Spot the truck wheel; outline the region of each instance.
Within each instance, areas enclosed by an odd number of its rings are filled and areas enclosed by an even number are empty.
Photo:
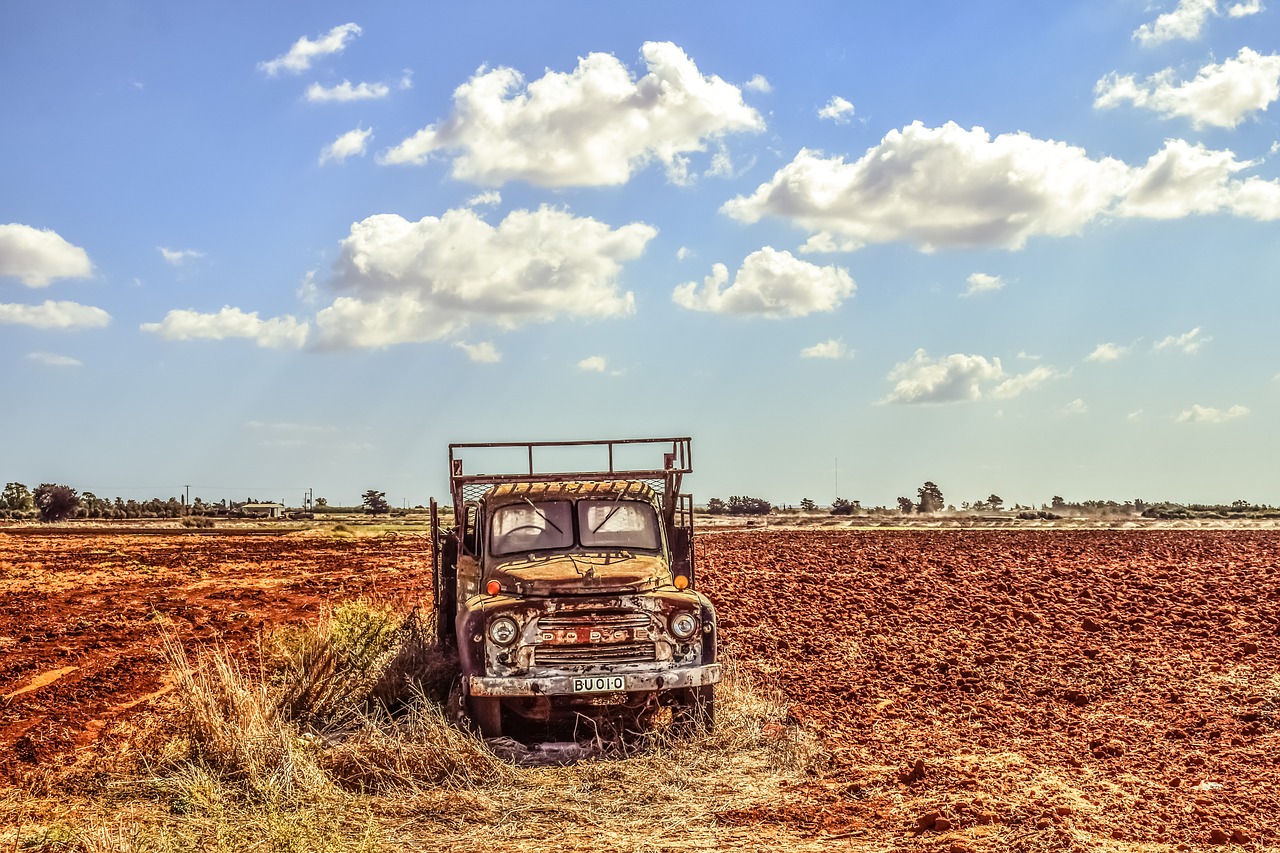
[[[713,686],[707,686],[681,689],[673,710],[673,722],[678,730],[690,732],[711,732],[714,728],[715,706]]]
[[[468,701],[470,716],[484,738],[502,737],[501,699],[494,697],[479,697],[471,696]]]

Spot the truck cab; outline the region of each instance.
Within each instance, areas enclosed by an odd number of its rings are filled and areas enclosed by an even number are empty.
[[[713,724],[715,686],[722,674],[716,658],[716,621],[712,603],[695,588],[691,497],[680,493],[682,476],[691,471],[689,438],[450,445],[450,478],[455,524],[443,530],[433,502],[433,527],[436,624],[441,646],[456,651],[461,677],[449,705],[488,738],[563,723],[611,720],[635,731],[667,717],[681,726]],[[540,472],[534,455],[568,451],[597,451],[607,458],[589,470]],[[516,452],[528,463],[505,473],[469,472],[464,458],[497,449]],[[652,453],[656,465],[636,467],[616,464],[615,456]]]

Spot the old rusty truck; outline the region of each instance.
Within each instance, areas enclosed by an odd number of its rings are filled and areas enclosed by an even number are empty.
[[[451,714],[490,738],[573,726],[577,736],[600,736],[590,730],[607,719],[623,733],[668,724],[683,730],[713,725],[715,684],[720,681],[715,613],[710,601],[696,590],[691,495],[681,493],[682,476],[691,472],[691,439],[679,438],[449,445],[449,477],[454,524],[445,528],[439,507],[432,501],[433,569],[437,642],[456,657],[461,672],[449,701]],[[470,468],[485,457],[505,460],[506,472],[484,473]]]

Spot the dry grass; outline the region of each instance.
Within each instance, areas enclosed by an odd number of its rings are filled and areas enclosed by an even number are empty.
[[[165,643],[175,685],[166,710],[144,730],[130,733],[133,760],[48,778],[42,795],[32,790],[0,791],[0,851],[319,851],[571,849],[643,850],[801,845],[802,836],[773,828],[767,841],[740,827],[721,825],[717,815],[728,809],[751,809],[775,801],[784,787],[809,778],[826,761],[815,735],[787,722],[785,707],[728,667],[729,676],[718,692],[716,731],[691,735],[657,732],[627,758],[584,761],[571,766],[519,768],[495,755],[484,742],[446,722],[436,698],[453,673],[429,645],[430,625],[362,602],[339,607],[311,630],[280,633],[263,641],[259,663],[251,666],[216,648],[193,662],[176,642]]]

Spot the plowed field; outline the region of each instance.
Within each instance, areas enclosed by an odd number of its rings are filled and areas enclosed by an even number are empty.
[[[895,845],[961,852],[990,834],[1023,849],[1064,849],[1082,835],[1118,841],[1202,845],[1220,841],[1263,850],[1280,842],[1280,533],[1229,531],[777,531],[720,533],[699,537],[700,585],[718,604],[724,649],[761,688],[781,690],[790,706],[790,722],[816,730],[831,756],[825,774],[765,808],[722,812],[723,824],[797,830],[830,839],[895,839]],[[175,535],[0,535],[0,780],[11,780],[41,764],[68,762],[110,722],[129,715],[166,687],[156,641],[161,623],[194,648],[216,640],[247,651],[267,625],[313,618],[325,604],[363,595],[423,604],[430,596],[429,555],[421,537]]]

